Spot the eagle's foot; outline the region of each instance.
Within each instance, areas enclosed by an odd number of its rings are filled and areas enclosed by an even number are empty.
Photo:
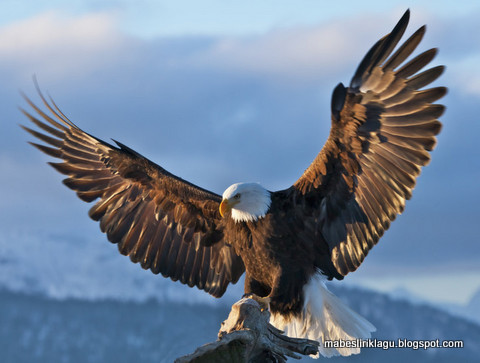
[[[250,298],[254,300],[259,303],[260,306],[262,311],[270,309],[269,308],[270,302],[271,300],[269,296],[263,297],[261,297],[255,294],[251,293],[247,293],[243,295],[243,298]]]

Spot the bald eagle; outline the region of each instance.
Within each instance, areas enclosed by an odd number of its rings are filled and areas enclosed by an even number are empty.
[[[24,126],[26,131],[47,144],[32,143],[37,149],[61,161],[49,163],[58,171],[68,176],[63,182],[86,202],[96,201],[88,214],[121,252],[142,267],[191,287],[195,286],[218,298],[245,273],[245,293],[267,298],[273,323],[288,334],[318,340],[368,338],[375,329],[369,322],[351,310],[326,289],[325,280],[340,279],[358,268],[370,250],[404,207],[411,195],[421,168],[429,162],[441,125],[438,119],[444,111],[443,105],[433,103],[447,93],[444,87],[424,88],[440,76],[444,68],[440,66],[422,70],[435,56],[437,49],[430,49],[406,62],[425,34],[425,26],[421,27],[394,51],[408,24],[408,10],[391,32],[376,42],[360,63],[348,87],[340,83],[334,90],[331,103],[331,130],[325,145],[304,173],[290,188],[270,192],[257,183],[237,183],[227,188],[222,196],[201,188],[170,173],[120,142],[113,145],[84,132],[63,114],[52,99],[48,100],[39,92],[47,113],[25,98],[38,116],[22,111],[43,133]],[[358,348],[326,348],[321,343],[320,351],[324,356],[358,353]]]

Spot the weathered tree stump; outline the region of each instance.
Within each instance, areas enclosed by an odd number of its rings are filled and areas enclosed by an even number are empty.
[[[288,356],[297,359],[301,358],[298,354],[305,355],[318,354],[318,342],[305,339],[289,338],[269,323],[270,314],[267,309],[262,309],[259,303],[251,298],[244,298],[234,304],[228,317],[223,323],[218,334],[218,340],[200,347],[192,354],[177,359],[175,363],[227,362],[234,363],[286,362]]]

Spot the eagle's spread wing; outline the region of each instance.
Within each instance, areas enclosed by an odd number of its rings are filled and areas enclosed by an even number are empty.
[[[217,297],[223,295],[229,282],[235,283],[244,271],[243,261],[224,240],[219,211],[220,196],[200,188],[177,177],[125,146],[117,142],[118,147],[111,145],[84,132],[69,120],[52,101],[51,106],[40,93],[45,105],[52,113],[56,120],[26,99],[44,122],[24,111],[25,115],[46,134],[24,127],[27,132],[50,145],[31,144],[52,157],[63,159],[61,163],[49,163],[59,172],[68,175],[63,184],[76,191],[78,196],[86,202],[98,200],[89,213],[91,218],[100,222],[101,229],[112,243],[116,243],[121,253],[129,256],[133,262],[139,262],[143,268],[189,285],[196,286]]]
[[[404,208],[406,199],[410,198],[421,168],[430,161],[429,151],[434,148],[441,125],[437,118],[444,112],[444,106],[432,103],[445,95],[447,89],[442,87],[419,90],[435,80],[443,72],[443,67],[439,66],[417,73],[433,59],[437,49],[428,50],[404,64],[406,58],[414,51],[424,34],[426,27],[422,27],[392,54],[407,26],[410,14],[408,10],[391,33],[379,40],[370,50],[360,64],[348,88],[339,83],[334,91],[332,99],[332,125],[329,138],[321,151],[299,180],[294,184],[294,188],[309,200],[319,200],[317,219],[322,237],[328,243],[333,264],[342,276],[354,270],[361,264],[368,252],[377,242],[389,225]]]

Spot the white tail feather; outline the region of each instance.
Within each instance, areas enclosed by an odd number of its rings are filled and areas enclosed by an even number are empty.
[[[271,319],[271,323],[279,329],[284,330],[286,335],[291,337],[306,338],[313,340],[319,341],[320,345],[319,350],[320,354],[326,357],[337,355],[347,356],[353,354],[358,354],[361,348],[327,348],[323,345],[325,340],[345,340],[366,339],[371,337],[371,333],[377,330],[372,324],[351,309],[337,297],[328,290],[325,284],[326,277],[319,272],[311,277],[310,281],[305,285],[303,290],[304,298],[304,307],[301,316],[295,317],[287,321],[279,314],[272,314]]]

